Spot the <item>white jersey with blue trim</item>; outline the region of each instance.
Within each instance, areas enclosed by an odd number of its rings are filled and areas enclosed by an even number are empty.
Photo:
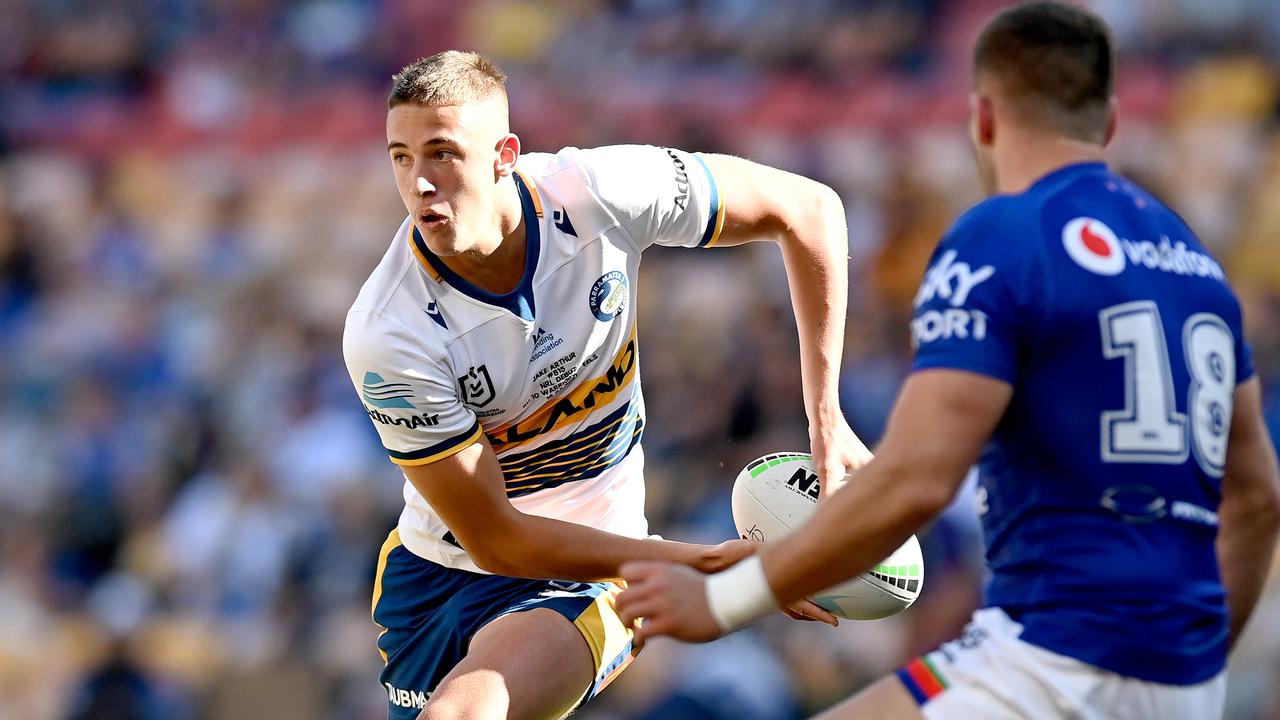
[[[565,520],[632,537],[646,536],[640,439],[645,422],[635,333],[636,285],[641,252],[651,244],[691,247],[714,245],[725,216],[714,178],[700,156],[677,150],[645,146],[616,146],[522,155],[514,182],[520,195],[527,242],[524,275],[514,291],[501,296],[482,291],[448,269],[429,249],[408,217],[347,315],[343,351],[352,381],[392,461],[403,466],[426,464],[449,456],[485,436],[498,456],[510,501],[522,512]],[[481,572],[423,497],[406,480],[400,534],[406,549],[442,565]]]

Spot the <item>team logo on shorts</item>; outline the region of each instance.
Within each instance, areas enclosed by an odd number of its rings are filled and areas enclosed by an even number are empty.
[[[610,271],[596,280],[592,287],[588,298],[590,310],[599,321],[605,322],[609,321],[621,313],[625,308],[628,293],[627,286],[627,281],[624,275],[618,271]]]
[[[467,374],[458,378],[462,402],[477,408],[482,408],[493,400],[496,394],[492,380],[485,364],[474,366],[470,368]]]
[[[1126,262],[1119,239],[1109,227],[1100,221],[1089,217],[1079,217],[1068,222],[1062,232],[1063,245],[1069,255],[1077,264],[1093,273],[1110,276],[1117,275],[1124,270]]]

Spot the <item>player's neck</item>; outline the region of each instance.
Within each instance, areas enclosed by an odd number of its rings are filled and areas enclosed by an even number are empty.
[[[440,258],[445,265],[476,287],[497,295],[509,293],[519,285],[524,275],[526,251],[526,227],[519,195],[513,182],[507,181],[507,187],[499,195],[500,200],[494,214],[494,222],[488,225],[491,229],[485,232],[487,242],[479,242],[472,251]]]
[[[1104,161],[1103,147],[1097,144],[1073,139],[1061,136],[1036,133],[1016,133],[995,147],[997,192],[1004,194],[1020,194],[1041,178],[1062,167],[1076,163]]]

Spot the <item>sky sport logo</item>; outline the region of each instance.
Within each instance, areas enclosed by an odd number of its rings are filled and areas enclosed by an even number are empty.
[[[1087,270],[1100,275],[1113,276],[1120,274],[1129,264],[1186,276],[1211,277],[1220,281],[1225,279],[1225,274],[1220,265],[1206,254],[1189,249],[1184,242],[1173,243],[1166,235],[1158,243],[1150,241],[1134,241],[1119,238],[1106,224],[1094,218],[1080,217],[1069,221],[1063,228],[1062,239],[1064,247],[1072,260]]]

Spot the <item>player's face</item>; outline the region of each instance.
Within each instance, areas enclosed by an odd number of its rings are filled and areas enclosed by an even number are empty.
[[[496,205],[499,177],[510,172],[500,159],[508,139],[506,102],[499,96],[455,105],[430,106],[409,104],[393,107],[387,114],[388,147],[399,193],[406,208],[430,249],[438,255],[447,256],[476,251],[479,245],[492,240],[498,221]]]

